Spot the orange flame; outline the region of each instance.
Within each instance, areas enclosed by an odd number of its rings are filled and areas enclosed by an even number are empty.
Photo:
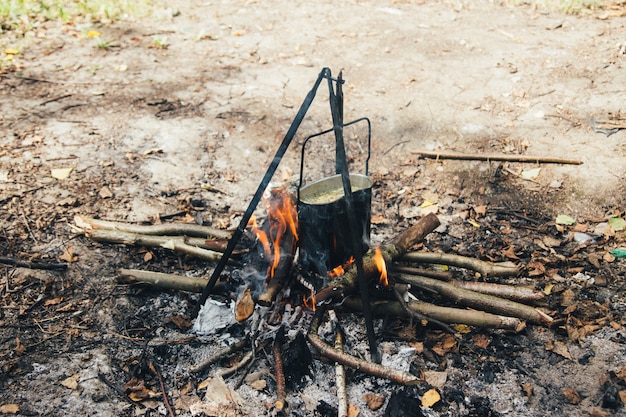
[[[380,247],[376,246],[374,257],[372,258],[377,268],[380,273],[379,280],[380,284],[384,286],[388,286],[389,284],[387,276],[387,270],[385,261],[381,251],[380,252]]]
[[[311,309],[314,313],[316,310],[316,303],[315,292],[311,289],[311,294],[309,298],[305,296],[303,296],[303,304],[305,307]]]
[[[256,219],[252,217],[249,225],[263,247],[266,257],[270,263],[267,273],[267,281],[274,277],[275,271],[279,264],[282,250],[294,251],[298,238],[297,227],[298,218],[297,217],[297,210],[290,194],[285,189],[275,189],[270,191],[270,197],[266,203],[267,216],[267,220],[269,227],[267,232],[260,229],[256,223]],[[291,238],[286,244],[288,247],[281,248],[286,236]]]
[[[328,275],[331,279],[332,278],[343,275],[344,274],[346,269],[355,262],[355,258],[351,256],[343,265],[340,265],[334,268],[330,271],[329,270]]]

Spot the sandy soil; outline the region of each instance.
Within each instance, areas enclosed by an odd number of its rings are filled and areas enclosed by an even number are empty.
[[[144,350],[144,340],[185,338],[192,334],[173,325],[172,316],[188,315],[198,296],[176,292],[166,293],[117,285],[115,279],[121,266],[206,276],[213,265],[178,257],[164,250],[148,250],[95,243],[73,234],[70,225],[77,214],[135,223],[185,219],[226,229],[235,226],[304,98],[323,67],[344,72],[346,120],[369,116],[373,126],[370,174],[375,178],[373,241],[381,241],[413,223],[420,215],[419,204],[433,195],[439,198],[439,214],[448,226],[427,243],[430,250],[450,250],[488,259],[514,243],[521,265],[535,259],[536,244],[547,235],[571,244],[574,229],[558,230],[553,221],[559,213],[572,216],[583,232],[591,233],[611,215],[622,217],[626,206],[626,147],[622,130],[608,136],[593,129],[589,120],[613,121],[625,107],[623,89],[625,21],[620,7],[577,17],[526,5],[512,6],[499,2],[447,1],[341,2],[294,3],[279,0],[270,2],[171,2],[150,18],[83,26],[44,21],[23,40],[9,31],[2,36],[2,46],[26,45],[0,76],[0,191],[3,256],[45,262],[72,260],[67,272],[5,267],[2,278],[0,405],[19,404],[21,415],[147,415],[151,413],[128,403],[99,379],[99,373],[120,389]],[[523,282],[571,286],[593,314],[584,322],[610,317],[595,332],[581,339],[567,337],[565,330],[530,327],[520,335],[485,331],[495,341],[487,350],[462,349],[436,363],[423,358],[413,362],[449,374],[439,405],[421,412],[434,416],[626,415],[622,403],[605,403],[607,390],[625,391],[616,374],[626,365],[624,261],[604,256],[624,243],[624,231],[609,236],[599,233],[599,245],[583,249],[584,260],[573,260],[574,250],[551,246],[545,257],[563,255],[556,275],[522,276]],[[151,347],[182,416],[193,413],[183,400],[193,394],[197,382],[184,370],[222,340],[195,338],[184,344],[155,343]],[[331,126],[324,84],[273,182],[292,182],[299,172],[299,153],[303,138]],[[351,401],[360,406],[362,416],[383,414],[400,388],[373,378],[354,376]],[[332,382],[315,380],[290,397],[294,415],[333,415]],[[582,160],[581,165],[419,159],[419,151],[541,156]],[[331,144],[321,142],[306,163],[307,180],[319,177],[334,163]],[[240,390],[250,415],[273,415],[264,405],[274,400],[271,387],[257,393],[245,384]],[[521,228],[500,240],[496,211],[534,219],[535,229]],[[493,214],[482,219],[489,228],[478,233],[458,216],[484,206]],[[347,132],[356,158],[354,170],[363,170],[364,146],[359,131]],[[374,412],[363,403],[363,392],[381,392],[386,406]],[[568,346],[570,358],[546,350],[546,343],[561,340]],[[87,31],[96,29],[116,46],[98,47]],[[605,284],[588,287],[573,279],[580,273]],[[53,170],[72,168],[64,180],[53,177]],[[580,394],[579,402],[562,393],[571,387]],[[316,373],[333,372],[326,364],[315,364]],[[386,340],[393,355],[404,345]],[[78,388],[59,384],[75,376]],[[319,405],[320,398],[332,406],[329,411]]]

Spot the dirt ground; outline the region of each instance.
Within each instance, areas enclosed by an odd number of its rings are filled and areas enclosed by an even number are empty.
[[[619,225],[626,208],[626,145],[623,130],[626,11],[621,4],[575,16],[531,5],[481,1],[302,2],[176,1],[153,10],[150,17],[107,24],[72,24],[42,21],[23,37],[9,30],[0,39],[5,62],[0,85],[0,149],[1,255],[12,260],[70,264],[62,271],[4,266],[0,278],[0,412],[22,415],[168,415],[161,397],[133,405],[120,392],[147,357],[158,365],[177,415],[204,415],[197,405],[206,392],[197,385],[209,375],[190,375],[187,368],[245,332],[246,325],[233,326],[228,333],[199,337],[180,321],[190,316],[198,295],[117,284],[119,268],[134,268],[207,277],[215,265],[166,251],[92,242],[72,230],[75,214],[112,220],[147,223],[189,221],[226,229],[235,227],[303,100],[324,66],[344,75],[345,120],[367,116],[373,125],[369,174],[374,178],[372,242],[381,242],[418,221],[430,201],[443,224],[423,245],[426,250],[461,254],[490,261],[513,261],[524,268],[523,274],[507,283],[532,285],[548,294],[545,308],[559,323],[551,328],[531,325],[519,333],[474,328],[454,347],[441,353],[432,329],[417,329],[411,337],[394,335],[388,318],[375,321],[378,338],[390,364],[408,353],[410,370],[438,371],[448,379],[437,388],[442,398],[431,407],[420,407],[419,399],[433,384],[407,388],[355,372],[350,374],[348,396],[363,416],[396,415],[457,416],[626,416],[625,261],[616,250],[626,248],[625,232]],[[292,416],[337,415],[332,365],[315,360],[304,382],[288,394]],[[324,83],[272,183],[292,183],[299,173],[300,149],[306,136],[331,127],[327,88]],[[523,155],[581,160],[582,165],[422,159],[419,151],[491,155]],[[256,390],[246,383],[236,390],[245,403],[233,415],[274,415],[275,382],[267,375],[267,388]],[[330,143],[322,142],[308,155],[307,181],[332,170],[334,154]],[[357,170],[363,170],[364,150],[362,131],[346,129]],[[366,352],[365,335],[360,319],[346,316],[355,350]],[[383,406],[373,411],[363,398],[366,393],[383,395]],[[271,370],[271,358],[261,355],[252,371]],[[157,382],[144,371],[153,391],[160,393]],[[305,311],[301,331],[312,313]],[[234,387],[238,376],[225,380]]]

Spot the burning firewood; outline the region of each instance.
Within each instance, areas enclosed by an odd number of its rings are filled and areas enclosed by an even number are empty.
[[[381,269],[383,265],[390,265],[393,260],[401,256],[418,243],[428,234],[437,228],[440,224],[439,219],[432,213],[420,219],[418,223],[402,232],[390,242],[381,246],[378,250],[370,250],[363,258],[363,268],[366,278],[370,280],[382,278],[384,272],[386,280],[386,272]],[[316,294],[316,300],[318,304],[324,301],[332,299],[339,299],[356,292],[358,285],[358,278],[356,268],[351,267],[342,275],[338,276]]]

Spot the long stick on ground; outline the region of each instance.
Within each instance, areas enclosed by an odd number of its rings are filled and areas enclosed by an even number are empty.
[[[336,382],[338,402],[338,417],[347,417],[348,413],[348,408],[346,386],[345,368],[342,363],[336,362],[335,366]],[[339,352],[343,352],[343,333],[341,329],[337,327],[334,344],[334,348]]]
[[[453,254],[425,252],[408,252],[396,260],[403,262],[410,262],[440,264],[459,267],[469,269],[480,273],[483,277],[492,276],[513,276],[518,274],[520,270],[513,262],[506,262],[494,263]]]
[[[95,219],[80,215],[76,215],[74,219],[76,226],[84,230],[114,230],[131,233],[146,235],[170,235],[191,236],[205,238],[211,237],[226,240],[230,238],[231,233],[224,230],[211,227],[186,223],[166,223],[155,225],[142,225],[110,221]]]
[[[203,248],[205,244],[206,240],[198,238],[189,238],[177,236],[143,235],[115,230],[94,229],[92,230],[84,230],[85,235],[93,240],[102,242],[151,247],[161,247],[202,259],[213,261],[217,261],[221,258],[222,254],[215,251]]]
[[[414,385],[420,382],[420,378],[407,372],[390,368],[379,364],[361,359],[340,351],[324,342],[318,335],[318,330],[322,319],[326,310],[325,306],[320,306],[317,309],[311,323],[307,337],[312,346],[319,350],[322,355],[331,360],[361,371],[374,376],[387,379],[400,384],[409,385]]]
[[[553,322],[553,318],[538,309],[513,301],[456,287],[448,283],[429,278],[403,274],[398,274],[397,279],[402,282],[435,292],[458,304],[486,311],[522,319],[537,324],[549,324]]]
[[[522,155],[495,155],[473,154],[439,152],[421,151],[415,151],[414,153],[421,155],[423,157],[438,159],[474,160],[487,161],[499,161],[518,162],[541,163],[571,164],[576,165],[580,165],[584,162],[578,159],[567,159],[552,157],[542,157]]]
[[[130,269],[121,268],[119,272],[118,282],[126,284],[146,284],[161,288],[177,290],[198,293],[202,292],[207,280],[203,278],[191,277],[180,275],[162,273],[142,270]],[[222,291],[222,284],[218,282],[214,290],[219,293]]]
[[[524,321],[517,318],[502,316],[475,310],[471,310],[439,306],[425,302],[412,300],[407,303],[408,308],[418,313],[445,323],[456,324],[464,324],[484,328],[491,328],[509,330],[518,332],[525,328]],[[405,317],[409,318],[411,316],[399,302],[395,301],[377,301],[372,304],[372,310],[374,315],[379,317],[394,316]],[[361,311],[362,307],[362,301],[355,297],[349,297],[342,303],[342,307],[350,311]]]

